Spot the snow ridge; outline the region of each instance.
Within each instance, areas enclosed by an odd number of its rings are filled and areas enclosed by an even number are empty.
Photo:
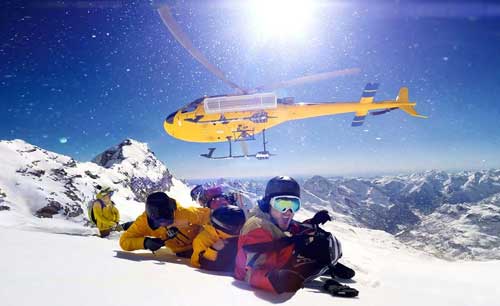
[[[29,224],[29,227],[37,229],[49,225],[43,218],[57,219],[57,222],[80,224],[81,231],[86,232],[89,224],[86,212],[87,203],[94,197],[97,185],[106,185],[118,190],[113,197],[125,221],[134,219],[143,211],[145,196],[153,191],[188,190],[188,187],[171,175],[165,165],[155,157],[146,144],[127,139],[97,156],[93,162],[80,163],[69,157],[48,151],[20,140],[0,141],[0,220],[2,225]]]

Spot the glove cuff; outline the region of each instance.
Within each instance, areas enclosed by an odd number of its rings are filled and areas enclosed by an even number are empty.
[[[211,248],[206,249],[203,256],[207,259],[211,261],[215,261],[217,259],[218,251],[210,247]]]

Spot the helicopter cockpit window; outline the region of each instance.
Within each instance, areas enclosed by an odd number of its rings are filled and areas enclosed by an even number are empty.
[[[177,113],[178,112],[174,112],[172,113],[166,118],[166,122],[170,124],[172,124],[174,120],[174,118]]]
[[[200,98],[190,103],[182,109],[182,113],[190,112],[194,111],[197,107],[204,99],[205,98]]]

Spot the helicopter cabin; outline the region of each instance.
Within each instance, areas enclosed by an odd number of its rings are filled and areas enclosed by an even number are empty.
[[[241,95],[230,96],[208,97],[204,99],[204,111],[209,114],[220,113],[261,110],[266,109],[277,108],[277,96],[273,93],[259,93],[255,94]]]

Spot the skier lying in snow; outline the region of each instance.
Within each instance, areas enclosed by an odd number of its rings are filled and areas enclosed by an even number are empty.
[[[276,293],[295,292],[304,286],[304,283],[328,272],[342,278],[350,278],[354,277],[354,271],[337,262],[342,255],[340,243],[333,235],[319,228],[318,224],[323,224],[331,220],[327,211],[320,211],[313,218],[302,223],[293,220],[293,215],[300,209],[300,187],[292,177],[280,176],[272,179],[268,182],[265,191],[265,196],[260,200],[251,217],[247,220],[242,229],[239,237],[235,271],[235,278],[248,282],[252,286]],[[325,284],[323,288],[333,295],[349,297],[357,296],[359,291],[329,279]]]
[[[245,222],[245,215],[242,209],[236,206],[230,205],[226,205],[213,210],[210,218],[211,224],[203,225],[203,231],[193,240],[193,253],[191,259],[192,266],[208,270],[221,271],[234,271],[234,267],[236,255],[238,236],[242,227]]]
[[[148,196],[146,202],[146,209],[144,213],[140,215],[130,227],[120,238],[120,245],[123,250],[130,251],[142,249],[150,250],[154,252],[164,246],[172,250],[177,256],[190,258],[192,254],[192,244],[193,240],[201,230],[203,225],[208,224],[210,216],[210,208],[186,207],[179,206],[176,201],[163,192],[155,192]]]

